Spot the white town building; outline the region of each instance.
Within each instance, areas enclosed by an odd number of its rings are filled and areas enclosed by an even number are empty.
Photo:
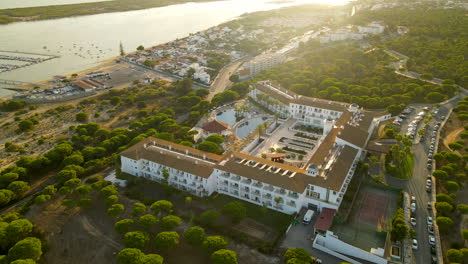
[[[269,69],[275,66],[279,65],[284,62],[285,58],[284,54],[278,53],[267,53],[269,54],[264,54],[257,56],[248,62],[244,64],[244,68],[248,68],[250,71],[250,76],[256,75],[257,74],[264,70]]]

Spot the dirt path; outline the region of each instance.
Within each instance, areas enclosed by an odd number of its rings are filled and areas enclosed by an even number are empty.
[[[111,238],[99,231],[90,221],[86,215],[80,215],[79,217],[79,221],[86,232],[100,240],[104,240],[107,244],[117,250],[121,248],[120,244],[116,242]]]
[[[464,127],[460,127],[452,131],[444,138],[443,143],[446,148],[450,149],[448,145],[448,144],[453,142],[456,141],[460,134],[464,131]]]

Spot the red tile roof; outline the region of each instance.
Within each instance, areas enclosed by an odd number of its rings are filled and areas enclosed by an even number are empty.
[[[323,208],[314,226],[314,228],[323,231],[327,231],[330,227],[332,223],[334,215],[335,215],[336,211],[335,209],[325,208]]]
[[[213,120],[203,124],[202,128],[206,131],[212,133],[220,133],[225,130],[229,128],[229,125],[226,123],[221,121]]]

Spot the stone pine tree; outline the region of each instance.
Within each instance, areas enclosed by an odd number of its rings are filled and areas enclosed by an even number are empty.
[[[124,56],[125,54],[125,53],[122,42],[121,41],[119,46],[120,50],[120,56]]]

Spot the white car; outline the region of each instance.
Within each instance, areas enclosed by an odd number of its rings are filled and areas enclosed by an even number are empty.
[[[431,187],[432,185],[432,180],[431,179],[427,179],[426,184],[427,187]]]
[[[435,245],[435,237],[433,235],[429,235],[429,244],[431,245]]]
[[[411,196],[411,203],[416,203],[416,197],[415,196]]]
[[[416,239],[413,239],[412,246],[413,249],[416,250],[418,249],[418,243]]]
[[[412,202],[414,203],[411,203],[411,207],[410,207],[412,212],[415,212],[416,210],[416,203]]]
[[[428,225],[432,225],[433,224],[433,220],[432,217],[427,217],[427,223]]]
[[[416,219],[417,218],[411,218],[410,221],[412,226],[416,226],[416,222],[417,224]]]

